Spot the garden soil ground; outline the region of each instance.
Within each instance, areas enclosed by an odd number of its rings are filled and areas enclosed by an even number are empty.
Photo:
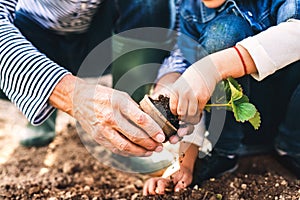
[[[59,112],[57,127],[57,136],[53,142],[46,147],[36,148],[26,148],[19,145],[17,140],[18,132],[21,127],[25,125],[26,121],[16,108],[9,103],[0,100],[0,199],[48,199],[52,200],[61,199],[173,199],[217,199],[222,196],[225,199],[287,199],[300,200],[300,181],[296,179],[276,161],[272,155],[261,155],[241,158],[239,164],[239,168],[235,173],[218,178],[209,180],[199,188],[189,189],[176,193],[172,192],[162,196],[154,196],[142,197],[142,193],[143,182],[151,176],[133,173],[126,173],[115,169],[103,164],[89,153],[82,143],[77,133],[74,120]]]

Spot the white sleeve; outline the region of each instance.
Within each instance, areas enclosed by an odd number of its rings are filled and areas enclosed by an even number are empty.
[[[205,113],[203,112],[200,122],[194,126],[194,131],[189,135],[185,135],[181,141],[182,141],[194,144],[198,146],[198,147],[202,147],[203,145],[204,140],[205,136],[206,129],[205,124]]]
[[[48,99],[54,88],[61,78],[70,73],[65,69],[52,61],[34,47],[20,32],[13,24],[14,13],[17,2],[17,0],[0,0],[0,87],[7,96],[22,112],[32,124],[40,124],[53,112],[54,108],[48,103]]]
[[[258,80],[261,80],[268,76],[272,74],[276,71],[300,59],[300,20],[291,19],[286,22],[281,23],[266,30],[254,36],[245,39],[236,44],[243,46],[250,54],[257,68],[258,72],[257,74],[252,74],[253,77]]]

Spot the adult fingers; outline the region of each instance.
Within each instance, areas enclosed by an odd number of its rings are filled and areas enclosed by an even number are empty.
[[[182,138],[177,135],[173,135],[169,138],[169,142],[172,144],[175,144],[179,142]]]
[[[181,124],[177,132],[177,134],[179,137],[183,137],[183,136],[191,134],[194,130],[194,125],[187,123],[183,123],[185,124]]]
[[[169,141],[171,144],[175,144],[179,142],[185,135],[187,135],[191,134],[194,130],[194,125],[188,124],[184,124],[183,126],[182,124],[178,130],[176,135],[172,135],[169,139]]]
[[[106,147],[112,151],[114,153],[123,155],[127,156],[131,155],[132,156],[150,156],[152,153],[152,151],[148,151],[148,150],[140,146],[133,143],[117,131],[111,128],[106,127],[102,127],[98,132],[99,136],[101,133],[101,137],[94,136],[95,140],[100,143],[103,143],[103,137],[112,145],[106,145]]]
[[[150,136],[151,138],[147,138],[143,141],[141,145],[150,145],[145,143],[151,142],[151,144],[152,146],[153,142],[152,139],[157,142],[161,143],[165,140],[165,136],[162,130],[158,124],[148,115],[142,111],[141,111],[137,105],[132,103],[128,100],[126,104],[124,100],[124,103],[120,105],[120,107],[121,113],[133,123],[146,133],[146,134]],[[130,137],[130,136],[129,132],[125,135]]]
[[[117,125],[115,128],[120,132],[129,140],[134,144],[138,145],[143,148],[149,151],[154,151],[159,152],[163,150],[162,144],[155,141],[141,129],[137,127],[133,124],[124,118],[121,113],[116,113],[116,118],[120,120],[116,121]]]

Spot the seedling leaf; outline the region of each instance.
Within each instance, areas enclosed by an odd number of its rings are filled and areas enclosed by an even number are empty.
[[[260,126],[261,122],[261,120],[260,113],[258,112],[256,112],[253,118],[249,119],[249,121],[256,131]]]
[[[233,102],[232,104],[234,115],[236,120],[242,122],[248,121],[249,119],[253,118],[255,114],[257,111],[254,105],[250,103],[237,103],[237,104]]]
[[[233,79],[235,78],[230,77],[225,80],[227,81],[231,84],[238,90],[242,92],[243,92],[243,90],[241,86],[237,81],[238,80]]]
[[[233,112],[235,117],[236,121],[241,122],[249,121],[254,128],[255,129],[259,129],[261,121],[260,114],[252,103],[249,102],[249,98],[243,94],[243,90],[240,84],[234,79],[234,78],[230,77],[225,80],[221,81],[216,87],[213,95],[211,99],[212,103],[206,104],[205,109],[210,112],[212,107],[219,109],[225,109]]]
[[[243,97],[243,93],[241,88],[239,84],[237,87],[235,83],[234,85],[232,81],[228,81],[231,92],[231,101],[235,101],[238,100]]]

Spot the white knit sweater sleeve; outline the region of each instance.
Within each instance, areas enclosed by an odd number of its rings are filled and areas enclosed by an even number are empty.
[[[291,19],[286,22],[281,23],[266,30],[254,36],[245,39],[238,43],[236,43],[240,45],[247,49],[251,56],[257,68],[258,72],[257,74],[252,74],[253,77],[259,81],[272,74],[276,71],[300,59],[300,20]]]

